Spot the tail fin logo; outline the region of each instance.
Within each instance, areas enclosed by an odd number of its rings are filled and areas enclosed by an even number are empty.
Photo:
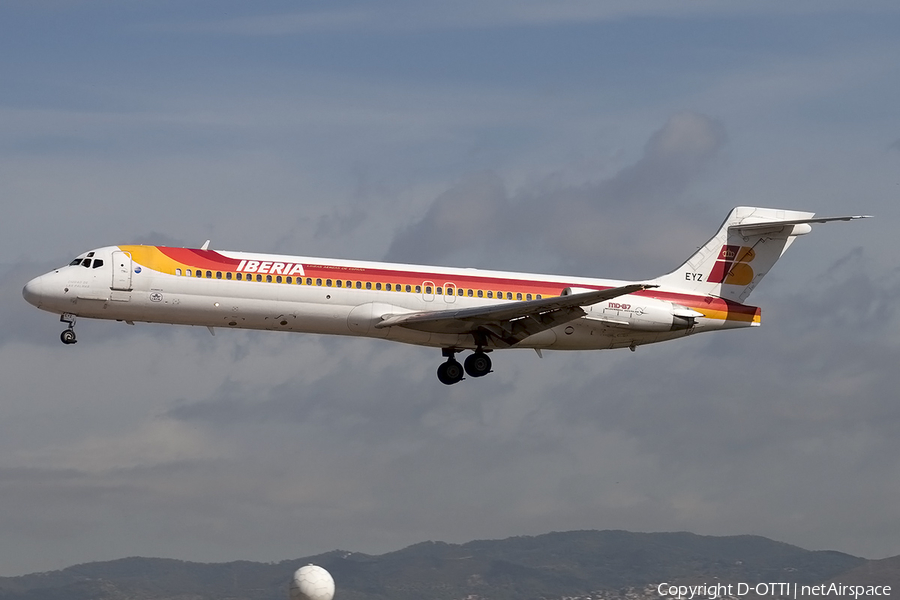
[[[732,245],[723,245],[715,263],[707,279],[708,283],[721,283],[745,286],[752,282],[754,275],[754,271],[748,263],[752,262],[756,255],[752,248]]]

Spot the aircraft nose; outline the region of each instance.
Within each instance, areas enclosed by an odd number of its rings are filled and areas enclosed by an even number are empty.
[[[44,289],[43,276],[39,276],[28,282],[24,287],[22,293],[26,301],[35,306],[39,307],[42,301],[44,293]]]

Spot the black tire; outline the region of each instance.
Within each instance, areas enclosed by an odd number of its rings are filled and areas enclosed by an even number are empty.
[[[437,372],[438,379],[445,385],[452,385],[462,380],[464,372],[462,366],[456,361],[451,359],[439,366]]]
[[[77,342],[75,332],[69,329],[66,329],[61,333],[60,338],[63,344],[73,344]]]
[[[466,358],[464,364],[466,373],[472,377],[481,377],[487,374],[491,371],[492,364],[491,360],[487,354],[483,352],[475,352]]]

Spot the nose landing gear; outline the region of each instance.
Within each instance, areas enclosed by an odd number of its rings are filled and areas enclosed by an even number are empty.
[[[68,328],[59,335],[62,342],[67,345],[77,343],[76,335],[74,331],[74,327],[76,319],[74,314],[65,313],[60,316],[60,321],[68,324]]]

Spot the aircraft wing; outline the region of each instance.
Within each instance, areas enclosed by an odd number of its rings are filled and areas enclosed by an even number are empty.
[[[374,324],[376,328],[397,326],[434,333],[483,333],[512,346],[532,335],[586,315],[582,307],[591,305],[642,290],[658,286],[650,284],[631,284],[620,287],[528,301],[511,302],[480,307],[409,313],[397,315],[383,315],[381,322]]]

